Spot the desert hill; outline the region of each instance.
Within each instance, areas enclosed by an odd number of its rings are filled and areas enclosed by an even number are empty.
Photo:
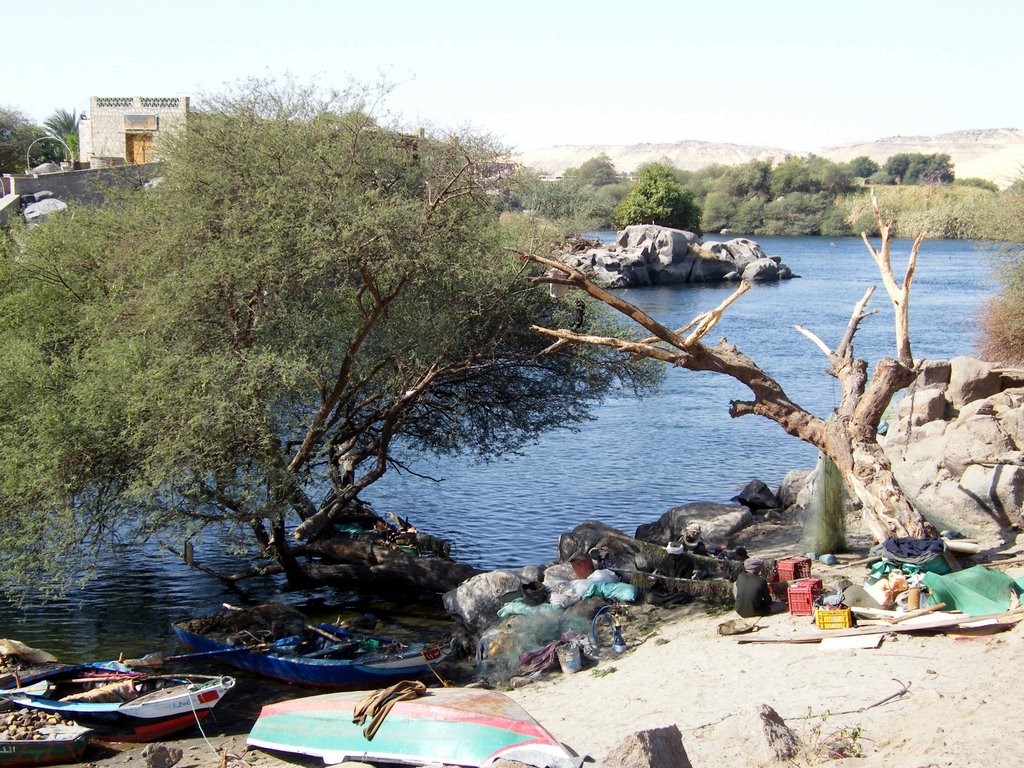
[[[868,142],[829,146],[816,149],[813,153],[841,163],[864,154],[880,164],[894,154],[907,152],[950,154],[958,178],[978,177],[990,180],[1003,187],[1021,175],[1024,168],[1024,129],[980,129],[959,131],[931,136],[895,136]],[[805,153],[774,147],[763,147],[689,140],[672,143],[649,143],[630,145],[564,145],[525,152],[514,156],[515,161],[548,175],[560,175],[566,168],[578,166],[588,159],[603,153],[609,157],[619,171],[632,172],[646,162],[665,161],[683,170],[697,170],[712,164],[737,165],[753,159],[772,159],[777,162],[789,155],[801,155]]]

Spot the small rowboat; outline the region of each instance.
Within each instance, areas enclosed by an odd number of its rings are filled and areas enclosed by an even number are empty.
[[[36,766],[80,761],[88,745],[91,729],[70,725],[44,726],[37,731],[43,738],[35,740],[0,740],[0,768],[13,768],[21,766]]]
[[[484,768],[503,758],[535,766],[555,768],[580,768],[581,759],[559,742],[524,709],[501,692],[471,688],[429,689],[421,698],[396,701],[370,739],[364,735],[363,727],[353,722],[354,710],[365,692],[332,693],[285,701],[264,707],[247,740],[249,745],[269,750],[319,757],[328,765],[348,760],[417,765],[441,764]]]
[[[234,685],[233,677],[221,677],[195,682],[186,677],[149,675],[137,672],[117,662],[64,666],[42,679],[20,688],[0,692],[0,696],[16,706],[58,714],[66,719],[90,726],[98,740],[140,742],[158,740],[167,735],[193,726],[206,717]]]
[[[444,660],[451,652],[450,645],[416,643],[405,645],[393,638],[364,635],[332,623],[322,623],[309,627],[305,635],[291,635],[271,642],[237,646],[226,640],[197,632],[192,621],[182,621],[172,625],[173,632],[183,643],[199,652],[181,658],[195,657],[200,653],[230,666],[289,683],[334,689],[372,689],[386,686],[400,680],[425,677],[431,673],[432,666]]]

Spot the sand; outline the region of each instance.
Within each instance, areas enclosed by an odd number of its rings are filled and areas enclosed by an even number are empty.
[[[920,634],[886,635],[877,648],[829,650],[818,644],[740,644],[735,637],[719,636],[717,626],[736,614],[693,605],[649,614],[635,608],[636,621],[626,620],[623,632],[629,648],[570,675],[556,671],[526,686],[507,691],[558,738],[581,754],[602,758],[626,735],[642,729],[676,725],[694,767],[774,765],[755,715],[760,705],[772,706],[803,741],[803,750],[788,765],[927,766],[1017,766],[1022,762],[1014,747],[1022,732],[1017,676],[1024,645],[1024,628],[988,635]],[[207,740],[191,738],[171,743],[186,750],[181,766],[217,767],[221,750],[237,755],[253,766],[275,767],[286,763],[257,750],[245,751],[244,739],[261,702],[304,695],[304,690],[267,684],[222,705],[218,723],[207,727]],[[751,529],[742,540],[753,555],[797,554],[798,530]],[[809,618],[784,613],[763,618],[757,637],[790,637],[815,631]],[[91,756],[95,765],[143,764],[138,745],[123,752]],[[827,583],[841,575],[864,580],[865,566],[814,567]],[[839,755],[862,753],[863,757],[829,758],[828,745],[839,747]]]

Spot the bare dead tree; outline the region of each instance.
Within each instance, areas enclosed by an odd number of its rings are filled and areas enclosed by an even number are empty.
[[[877,442],[878,425],[893,396],[915,380],[919,371],[912,358],[909,334],[909,294],[923,235],[915,239],[901,285],[894,276],[890,258],[891,228],[883,219],[873,192],[872,202],[881,237],[881,248],[876,250],[865,234],[862,238],[878,266],[883,283],[895,309],[896,357],[877,360],[869,380],[867,363],[854,355],[853,339],[862,321],[876,311],[864,311],[875,289],[870,287],[855,307],[840,342],[834,350],[808,329],[797,326],[797,330],[813,342],[829,360],[829,373],[839,381],[843,395],[834,415],[828,419],[818,418],[791,401],[781,386],[752,360],[724,338],[712,347],[701,341],[719,321],[729,306],[750,288],[745,282],[721,305],[694,318],[688,325],[675,331],[663,325],[631,303],[591,282],[582,272],[562,262],[533,254],[520,254],[522,258],[557,271],[548,277],[534,278],[535,282],[568,284],[582,290],[642,326],[652,336],[639,340],[581,334],[568,330],[533,326],[536,331],[556,339],[555,344],[599,344],[620,350],[625,354],[649,358],[694,371],[710,371],[726,375],[744,384],[753,394],[752,400],[730,402],[729,413],[733,418],[755,413],[778,423],[786,432],[817,447],[835,463],[849,487],[862,502],[864,521],[878,543],[889,537],[922,537],[935,532],[910,502],[893,474],[892,465]]]

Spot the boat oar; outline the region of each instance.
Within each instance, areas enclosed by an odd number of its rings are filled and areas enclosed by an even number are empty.
[[[125,660],[125,664],[132,667],[159,667],[166,663],[177,662],[244,651],[265,652],[270,648],[265,642],[253,645],[246,645],[214,650],[167,656],[160,652],[151,653],[139,659]]]

